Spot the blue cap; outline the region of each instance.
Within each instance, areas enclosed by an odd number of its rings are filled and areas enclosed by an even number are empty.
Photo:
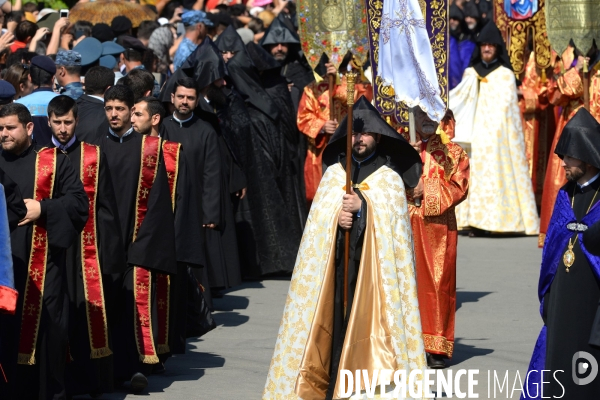
[[[111,56],[118,55],[124,52],[125,48],[115,42],[111,41],[105,41],[107,42],[102,42],[102,56],[111,55]]]
[[[34,56],[31,60],[30,64],[31,66],[35,66],[53,75],[56,73],[56,68],[55,64],[53,60],[47,56],[41,55],[37,55],[39,56]]]
[[[81,66],[81,54],[75,51],[71,50],[59,50],[56,56],[55,64],[63,66]]]
[[[114,56],[110,55],[105,55],[99,58],[99,65],[108,68],[112,70],[117,64],[117,60]]]
[[[94,63],[101,57],[102,53],[102,45],[100,41],[92,37],[87,37],[84,39],[73,48],[73,50],[81,54],[81,66],[86,66]]]
[[[13,100],[14,96],[16,95],[16,91],[12,84],[4,80],[0,80],[0,101],[8,101]]]
[[[207,18],[207,15],[204,11],[194,10],[183,13],[181,17],[183,24],[187,26],[194,25],[198,23],[202,23],[210,27],[214,26],[213,22]]]

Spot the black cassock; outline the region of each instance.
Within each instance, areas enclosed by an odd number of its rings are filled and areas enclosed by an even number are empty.
[[[79,237],[67,251],[66,259],[67,283],[70,307],[69,312],[69,350],[72,360],[67,366],[66,383],[68,396],[89,393],[105,393],[113,391],[113,355],[100,358],[90,358],[91,353],[82,270],[81,239]],[[99,172],[96,195],[96,237],[99,263],[102,273],[105,305],[108,315],[113,314],[107,311],[119,306],[114,303],[112,278],[124,272],[127,266],[121,233],[116,199],[113,191],[112,180],[105,156],[101,154],[99,162]],[[81,171],[81,142],[77,139],[72,145],[63,151],[68,157],[80,177]]]
[[[78,118],[79,122],[76,128],[75,135],[81,141],[94,144],[98,144],[106,132],[108,132],[109,125],[106,116],[104,108],[104,101],[98,98],[84,94],[77,100],[78,110]]]
[[[27,210],[23,200],[23,198],[19,188],[15,182],[0,168],[0,182],[3,186],[7,205],[7,213],[10,233],[12,232],[17,228],[18,222],[26,216]]]
[[[41,219],[45,219],[48,238],[49,250],[44,288],[43,304],[36,347],[36,364],[32,366],[26,365],[17,365],[17,357],[20,333],[24,291],[27,278],[33,223],[18,228],[11,233],[11,241],[16,289],[20,292],[15,316],[0,315],[0,336],[2,343],[0,361],[9,383],[5,384],[4,379],[0,379],[0,391],[3,399],[22,398],[51,399],[55,397],[65,396],[64,376],[67,357],[68,320],[69,310],[65,269],[65,258],[66,252],[83,228],[88,217],[88,200],[77,174],[66,156],[60,153],[57,156],[57,165],[52,199],[43,200]],[[18,186],[25,199],[32,198],[34,193],[36,154],[41,148],[34,143],[28,149],[18,156],[5,152],[0,153],[0,167]]]
[[[154,272],[173,274],[177,271],[174,219],[171,199],[164,162],[159,162],[156,178],[149,194],[148,209],[134,242],[133,238],[138,185],[142,153],[142,135],[134,130],[129,135],[119,138],[107,132],[101,140],[102,153],[106,156],[107,164],[111,172],[113,188],[117,201],[123,244],[126,253],[128,268],[115,279],[115,306],[109,318],[113,344],[115,377],[120,380],[129,380],[134,373],[139,372],[149,374],[152,368],[151,364],[140,363],[134,329],[134,311],[133,266],[141,266],[151,270],[155,279]]]
[[[198,226],[211,223],[217,225],[216,229],[203,229],[206,254],[206,264],[211,284],[222,287],[240,283],[239,263],[227,263],[227,257],[224,251],[238,252],[236,247],[226,247],[222,237],[227,222],[226,213],[226,202],[231,210],[228,187],[225,177],[222,142],[212,126],[194,114],[189,121],[180,123],[171,116],[164,119],[161,129],[161,135],[164,139],[180,143],[186,156],[187,169],[190,178],[188,185],[195,195],[197,200]]]
[[[594,321],[600,300],[600,286],[586,257],[583,253],[578,240],[573,247],[575,261],[567,273],[561,257],[556,274],[548,291],[544,297],[544,313],[546,317],[547,335],[545,368],[553,371],[564,370],[556,374],[560,385],[551,376],[545,379],[551,383],[545,385],[544,396],[563,396],[563,390],[565,399],[596,398],[600,392],[600,379],[597,378],[587,385],[576,385],[571,376],[573,355],[579,351],[585,351],[600,361],[600,347],[590,345],[590,332],[593,332]],[[581,190],[576,183],[570,182],[564,187],[570,198],[575,194],[573,205],[574,213],[579,222],[585,216],[600,185],[600,178]],[[594,204],[600,201],[600,194],[594,198]],[[586,239],[586,248],[591,249],[588,244]]]

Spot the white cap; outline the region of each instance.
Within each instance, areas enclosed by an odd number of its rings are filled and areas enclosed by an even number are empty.
[[[53,9],[49,8],[43,8],[38,14],[36,20],[39,21],[44,17],[49,14],[53,13],[57,13],[57,11]]]
[[[254,17],[257,18],[258,14],[263,11],[266,10],[262,7],[254,7],[250,9],[249,14]]]
[[[163,26],[169,23],[169,20],[167,18],[163,17],[162,17],[157,20],[157,22],[162,26]]]

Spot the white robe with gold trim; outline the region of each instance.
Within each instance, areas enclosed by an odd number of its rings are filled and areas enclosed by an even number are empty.
[[[396,370],[405,370],[407,377],[414,368],[425,372],[426,364],[415,278],[415,263],[411,228],[403,181],[398,174],[384,165],[364,180],[361,192],[368,204],[367,228],[354,300],[339,369],[352,365],[362,369],[378,368],[380,358],[386,359],[383,364],[390,365],[390,360]],[[297,382],[309,348],[315,348],[308,340],[312,329],[321,329],[327,323],[314,322],[324,281],[330,281],[334,267],[337,221],[345,186],[345,172],[339,163],[327,169],[319,186],[309,215],[297,258],[272,360],[263,394],[263,399],[299,399]],[[373,340],[370,351],[364,352],[369,346],[357,346],[357,342],[349,343],[349,338],[357,336],[351,331],[361,324],[360,306],[368,296],[361,296],[362,288],[375,294],[382,305],[379,321],[387,333],[385,340],[388,346],[375,347],[380,341]],[[368,248],[373,250],[370,258],[365,256]],[[325,357],[330,355],[313,351],[315,355]],[[305,398],[319,398],[315,394],[308,396],[304,390]],[[304,380],[304,387],[310,389],[311,383]],[[361,283],[361,279],[368,279],[373,281]],[[384,347],[386,354],[378,356]],[[318,331],[319,338],[323,339],[323,333]],[[375,260],[372,264],[364,258]]]
[[[539,231],[539,219],[526,156],[524,136],[518,101],[514,73],[507,68],[501,66],[483,78],[479,78],[474,68],[470,67],[466,69],[461,83],[450,92],[450,107],[456,116],[456,135],[454,140],[470,151],[470,178],[468,199],[456,208],[458,227],[473,227],[493,232],[512,232],[536,235]]]

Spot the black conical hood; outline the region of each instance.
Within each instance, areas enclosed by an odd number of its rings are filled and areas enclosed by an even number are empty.
[[[455,4],[451,4],[449,10],[449,17],[450,19],[454,19],[462,21],[464,18],[464,14],[460,8]]]
[[[234,25],[229,25],[219,36],[215,43],[218,49],[222,52],[229,51],[235,53],[245,50],[245,46],[243,40],[233,26]]]
[[[597,168],[600,169],[600,125],[587,109],[582,107],[566,125],[563,130],[556,146],[555,152],[561,159],[565,156],[567,156],[580,160]]]
[[[246,52],[238,52],[228,61],[228,79],[232,82],[234,87],[244,98],[248,102],[268,116],[275,121],[279,116],[279,111],[275,103],[267,93],[263,87],[260,77],[257,70]]]
[[[477,6],[474,2],[468,1],[470,2],[466,2],[463,8],[462,12],[465,18],[466,17],[470,17],[475,18],[479,21],[481,17],[479,10]]]
[[[319,62],[313,71],[317,74],[322,77],[325,77],[327,74],[327,69],[326,64],[330,62],[330,60],[327,54],[323,53],[320,58]]]
[[[280,69],[281,65],[269,52],[259,45],[253,42],[249,42],[246,46],[246,48],[251,59],[258,71],[262,72],[275,69]]]
[[[266,31],[260,43],[261,46],[265,46],[273,44],[299,44],[300,41],[297,35],[283,22],[279,18],[275,18],[269,27]]]
[[[378,110],[363,96],[353,105],[353,131],[358,132],[367,132],[381,134],[381,140],[377,146],[378,152],[387,156],[389,160],[389,166],[401,175],[407,187],[416,187],[422,174],[422,162],[419,153],[398,133],[381,117]],[[328,166],[335,164],[339,159],[339,155],[346,152],[347,117],[345,117],[330,140],[323,154],[323,162]]]
[[[476,40],[477,45],[479,46],[484,43],[488,43],[496,45],[497,49],[497,59],[500,64],[508,69],[513,70],[506,48],[505,43],[500,31],[493,21],[489,21],[482,29]],[[473,53],[469,66],[474,66],[482,62],[481,57],[480,50],[477,46]],[[481,74],[479,70],[477,72]]]
[[[227,68],[218,48],[215,45],[209,37],[206,37],[204,41],[196,48],[183,65],[182,68],[193,69],[194,73],[193,76],[197,83],[199,88],[201,89],[208,86],[217,80],[224,78],[227,74]]]

